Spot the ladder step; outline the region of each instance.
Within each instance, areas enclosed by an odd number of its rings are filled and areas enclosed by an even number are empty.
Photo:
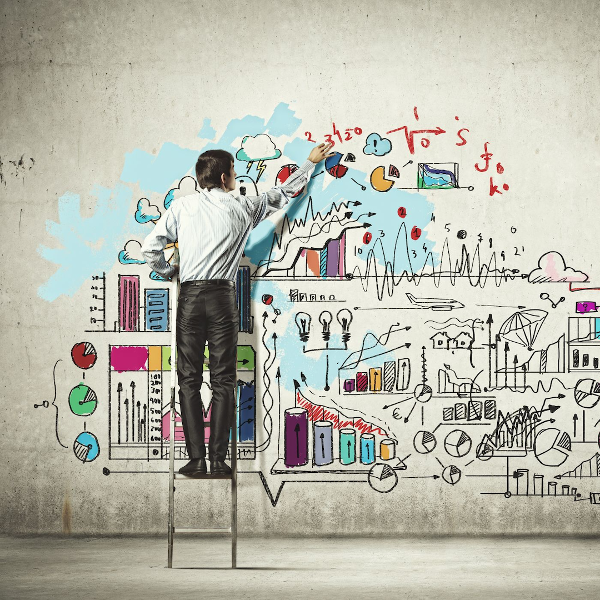
[[[233,479],[232,474],[209,474],[211,473],[203,474],[199,474],[191,476],[188,476],[177,473],[174,474],[174,479],[180,481],[187,480],[210,479],[224,479],[229,480]]]
[[[200,528],[183,527],[179,528],[173,528],[173,533],[212,533],[231,534],[232,532],[231,528]]]

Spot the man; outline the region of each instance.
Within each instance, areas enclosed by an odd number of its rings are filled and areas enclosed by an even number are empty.
[[[236,188],[236,178],[233,155],[223,150],[209,150],[199,156],[196,166],[196,175],[201,191],[174,201],[158,221],[153,231],[144,241],[142,252],[148,265],[161,276],[171,279],[179,269],[181,284],[176,325],[177,347],[177,365],[181,414],[189,460],[178,472],[190,476],[207,472],[203,414],[200,391],[203,380],[204,344],[208,342],[210,378],[212,393],[209,446],[208,452],[212,474],[230,474],[232,469],[225,463],[235,402],[238,327],[239,317],[236,301],[235,283],[240,260],[250,231],[264,219],[287,204],[291,197],[306,186],[316,165],[328,156],[332,145],[323,143],[312,149],[306,162],[289,176],[286,182],[258,196],[236,196],[230,193]],[[178,240],[180,265],[171,265],[165,259],[163,250],[167,244]]]

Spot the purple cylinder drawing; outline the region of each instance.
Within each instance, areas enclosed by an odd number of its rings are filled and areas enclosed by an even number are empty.
[[[298,407],[285,409],[284,416],[284,462],[287,467],[300,466],[308,464],[308,413],[306,409]]]

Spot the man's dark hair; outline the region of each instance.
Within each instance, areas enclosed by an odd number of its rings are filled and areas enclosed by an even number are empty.
[[[195,167],[197,180],[200,187],[210,189],[222,187],[221,174],[229,175],[234,158],[228,151],[216,149],[206,151],[199,156]]]

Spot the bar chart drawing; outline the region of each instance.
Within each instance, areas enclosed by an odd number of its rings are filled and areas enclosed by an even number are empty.
[[[591,458],[582,462],[573,469],[562,474],[557,477],[561,478],[600,478],[600,453],[596,452]]]
[[[170,432],[169,425],[170,375],[172,358],[170,345],[108,345],[109,361],[108,381],[109,403],[109,460],[163,460],[168,458]],[[254,459],[256,454],[255,355],[254,349],[247,345],[239,345],[236,395],[238,459]],[[178,407],[178,396],[176,396],[175,456],[178,460],[186,458],[185,438]],[[205,443],[209,440],[211,405],[204,407],[205,423]],[[209,380],[210,372],[209,355],[206,349],[204,370]]]
[[[600,370],[600,318],[594,317],[569,317],[568,328],[569,366],[569,371],[596,371]]]
[[[364,419],[359,416],[350,416],[346,413],[357,412],[313,403],[300,391],[297,383],[296,390],[296,404],[280,412],[280,431],[279,458],[271,470],[273,474],[296,473],[368,473],[377,462],[383,462],[393,469],[400,470],[406,469],[406,465],[396,455],[396,440],[391,438],[389,432],[382,426]]]
[[[287,215],[283,219],[280,231],[274,235],[268,258],[260,262],[252,277],[263,277],[301,279],[334,279],[341,280],[345,278],[346,249],[346,232],[351,229],[365,228],[365,224],[354,219],[347,203],[333,204],[330,210],[324,214],[314,213],[312,198],[309,198],[304,218],[291,220]]]

